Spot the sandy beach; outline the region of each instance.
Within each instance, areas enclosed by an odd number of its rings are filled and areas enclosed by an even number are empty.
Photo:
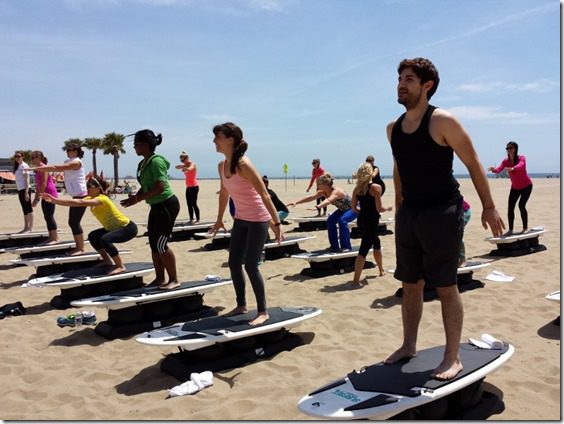
[[[56,318],[79,309],[55,310],[48,301],[60,291],[54,288],[21,288],[35,270],[31,267],[12,267],[7,263],[15,255],[1,254],[0,278],[1,304],[21,301],[27,309],[27,315],[0,320],[0,376],[4,384],[0,388],[1,420],[308,420],[296,407],[300,398],[314,389],[353,370],[382,360],[400,345],[402,335],[400,299],[393,295],[400,286],[391,273],[379,278],[375,269],[364,270],[368,285],[353,291],[348,284],[353,274],[343,274],[314,279],[300,275],[307,262],[290,258],[267,261],[260,268],[265,278],[269,306],[312,305],[322,309],[324,313],[292,330],[305,338],[307,344],[268,359],[238,368],[214,373],[214,385],[194,395],[167,399],[167,390],[181,382],[159,370],[159,364],[164,356],[177,350],[141,345],[132,337],[110,341],[95,334],[92,326],[58,328]],[[466,257],[493,261],[490,267],[476,271],[473,278],[484,283],[484,287],[462,293],[465,311],[462,340],[488,333],[516,346],[515,354],[506,364],[485,379],[489,388],[503,396],[506,411],[490,419],[509,420],[560,420],[560,328],[551,323],[561,313],[559,304],[545,300],[547,294],[560,288],[560,178],[534,179],[534,189],[528,205],[530,227],[543,225],[548,231],[539,239],[548,250],[516,258],[486,256],[495,246],[483,240],[492,234],[482,228],[480,202],[470,180],[461,178],[461,191],[473,208],[473,215],[465,231]],[[202,248],[207,240],[189,240],[168,244],[176,254],[179,276],[182,281],[200,279],[209,273],[228,277],[227,250],[208,251]],[[444,344],[444,336],[439,301],[425,302],[418,343],[420,349]],[[1,195],[0,200],[0,233],[19,231],[24,225],[16,195]],[[202,221],[215,220],[217,209],[217,180],[202,180],[200,184],[199,203]],[[304,196],[308,180],[271,180],[270,186],[286,203]],[[204,304],[228,310],[235,306],[233,287],[225,286],[205,294]],[[505,223],[507,219],[507,200],[510,184],[508,179],[489,179],[494,199]],[[138,237],[119,247],[133,250],[125,261],[152,261],[146,237]],[[385,270],[395,269],[394,235],[381,236]],[[328,244],[326,231],[311,231],[316,238],[303,242],[300,247],[307,250],[326,248]],[[56,213],[62,240],[71,240],[67,222],[68,208],[57,206]],[[147,222],[148,205],[139,204],[124,211],[136,222]],[[173,181],[172,185],[181,202],[180,219],[188,219],[183,181]],[[517,278],[511,283],[492,282],[484,278],[495,269]],[[313,204],[297,205],[288,218],[314,215]],[[88,210],[82,222],[86,233],[100,226]],[[390,207],[393,203],[393,182],[387,178],[387,190],[382,202]],[[45,224],[39,208],[35,211],[35,229],[45,229]],[[335,184],[352,194],[353,186],[339,179]],[[99,322],[107,319],[106,309],[95,309]],[[255,307],[252,291],[247,284],[249,308]],[[292,223],[282,227],[288,235],[296,225]],[[517,209],[515,228],[522,229]],[[233,221],[226,215],[228,229]]]

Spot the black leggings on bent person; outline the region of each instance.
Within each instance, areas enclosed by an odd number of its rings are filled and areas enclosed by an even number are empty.
[[[118,255],[118,250],[114,245],[114,243],[121,243],[126,242],[134,238],[138,232],[138,226],[131,220],[128,225],[112,231],[109,231],[104,228],[97,229],[89,233],[88,238],[93,248],[97,251],[104,249],[112,258]]]
[[[57,225],[54,217],[55,211],[55,204],[44,201],[41,201],[41,206],[43,214],[47,227],[48,231],[58,230],[57,229]]]
[[[524,229],[528,227],[528,213],[526,209],[526,204],[532,192],[533,186],[532,184],[527,187],[519,190],[511,188],[509,195],[508,204],[508,218],[509,230],[513,230],[514,226],[515,213],[514,212],[515,207],[518,200],[520,198],[518,206],[519,206],[520,213]]]
[[[199,190],[199,186],[194,186],[192,187],[186,187],[185,195],[189,214],[190,220],[194,220],[194,213],[197,221],[201,220],[200,219],[200,211],[197,205],[197,201]]]
[[[168,248],[168,240],[172,233],[173,226],[180,209],[180,205],[177,197],[174,195],[160,203],[151,205],[148,220],[148,225],[147,229],[148,233],[149,243],[151,251],[161,254],[165,253]]]
[[[253,222],[235,219],[231,232],[229,255],[229,266],[236,294],[237,307],[246,307],[245,280],[243,273],[243,265],[251,283],[256,298],[257,308],[258,312],[266,312],[266,300],[264,282],[263,278],[259,270],[259,262],[263,250],[269,227],[269,222]]]

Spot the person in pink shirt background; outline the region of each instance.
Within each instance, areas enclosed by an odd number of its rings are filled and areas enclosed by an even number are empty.
[[[306,191],[307,193],[310,190],[317,178],[325,174],[325,170],[320,166],[320,159],[314,158],[312,161],[313,170],[312,168],[312,176]],[[325,216],[327,212],[327,207],[323,207],[323,212],[321,215],[321,210],[318,210],[317,216]],[[325,200],[325,197],[317,198],[316,203],[318,205]]]
[[[213,130],[215,149],[226,157],[217,165],[221,183],[217,219],[210,232],[214,234],[221,229],[225,229],[223,218],[230,196],[233,200],[235,207],[234,222],[231,231],[228,262],[236,296],[237,306],[225,316],[244,314],[248,312],[245,293],[245,278],[243,272],[243,265],[251,283],[257,304],[257,314],[248,324],[258,325],[268,320],[269,316],[267,311],[264,281],[258,266],[271,223],[278,244],[282,239],[281,223],[277,211],[263,182],[261,175],[248,158],[244,155],[248,146],[239,127],[230,122],[214,126]]]
[[[200,211],[197,205],[197,200],[199,191],[199,187],[197,179],[197,168],[195,163],[191,160],[186,152],[182,150],[180,157],[181,164],[174,167],[181,170],[185,175],[186,190],[185,194],[190,220],[190,224],[197,224],[200,220]]]
[[[518,144],[513,141],[509,141],[506,146],[507,156],[496,169],[492,166],[487,169],[496,174],[501,172],[505,169],[510,177],[511,185],[508,202],[508,217],[509,231],[503,235],[505,236],[513,234],[514,222],[515,217],[514,210],[518,200],[520,213],[523,226],[523,233],[528,230],[528,213],[526,208],[526,204],[532,192],[533,184],[527,173],[526,166],[526,159],[524,155],[518,155]]]

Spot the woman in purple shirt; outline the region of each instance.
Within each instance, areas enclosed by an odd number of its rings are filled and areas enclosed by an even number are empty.
[[[35,170],[35,197],[32,203],[32,207],[36,207],[41,200],[41,209],[46,222],[49,235],[48,239],[44,244],[54,244],[59,241],[57,229],[57,224],[54,217],[55,211],[55,204],[43,201],[41,199],[43,193],[47,193],[56,198],[58,197],[58,193],[52,177],[49,173],[41,170]],[[39,167],[47,164],[47,159],[41,151],[33,151],[31,154],[32,167]]]

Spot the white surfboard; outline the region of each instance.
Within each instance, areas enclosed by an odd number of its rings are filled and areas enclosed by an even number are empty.
[[[309,223],[322,222],[326,221],[328,216],[313,216],[309,217],[299,217],[289,218],[289,220],[290,220],[297,223]]]
[[[39,257],[9,260],[9,262],[15,265],[22,265],[38,267],[52,265],[59,265],[84,262],[89,262],[102,259],[101,255],[96,252],[87,252],[82,254],[73,256],[63,255],[50,255]],[[131,253],[131,250],[120,250],[119,255],[127,255]]]
[[[483,378],[498,368],[512,356],[515,347],[505,342],[502,350],[482,349],[468,343],[462,343],[459,348],[464,370],[452,380],[442,381],[433,379],[430,375],[443,359],[444,345],[419,351],[416,357],[385,366],[382,362],[362,368],[360,372],[354,371],[346,376],[310,393],[299,401],[298,406],[300,411],[313,417],[333,420],[354,419],[374,419],[383,420],[394,416],[404,411],[433,401],[455,392]]]
[[[59,250],[65,250],[72,249],[76,247],[76,243],[73,241],[62,241],[54,244],[44,245],[27,246],[17,247],[6,249],[6,252],[20,255],[32,253],[38,253],[53,252]],[[85,245],[89,245],[91,243],[87,240],[84,240]]]
[[[276,331],[283,328],[288,329],[294,327],[304,321],[321,314],[321,310],[314,307],[301,306],[299,307],[267,308],[270,318],[264,324],[252,326],[247,322],[256,315],[256,311],[229,317],[224,316],[203,318],[144,333],[136,338],[136,342],[157,346],[180,346],[186,350],[196,350],[215,344],[252,336]]]
[[[232,237],[230,232],[219,231],[214,236],[213,233],[205,232],[196,232],[193,236],[208,239],[224,239]]]
[[[353,246],[352,250],[347,251],[333,252],[327,249],[318,250],[310,252],[306,252],[292,255],[291,258],[307,260],[306,261],[310,262],[323,262],[327,261],[353,257],[357,257],[359,247],[355,247]],[[373,250],[371,248],[369,252]]]
[[[515,233],[511,235],[507,236],[495,237],[491,237],[484,239],[494,244],[503,244],[512,243],[521,240],[532,238],[539,237],[546,232],[543,226],[538,226],[540,227],[535,227],[530,229],[524,233]]]
[[[187,296],[193,294],[207,292],[224,285],[232,284],[232,280],[213,279],[211,280],[204,280],[184,282],[177,289],[164,290],[154,287],[146,287],[117,292],[111,294],[71,301],[71,305],[77,307],[85,308],[96,307],[104,307],[108,309],[120,309],[144,303],[154,302]]]
[[[547,294],[545,298],[548,300],[556,302],[560,302],[560,290]]]
[[[278,247],[289,246],[304,241],[315,238],[315,236],[306,236],[302,237],[298,236],[291,236],[287,237],[279,243],[275,241],[270,241],[272,242],[265,243],[264,247],[265,249],[269,249]]]
[[[490,263],[486,262],[466,262],[465,266],[457,268],[457,274],[464,274],[472,272],[476,270],[490,266]]]
[[[22,233],[1,233],[0,236],[0,241],[5,240],[15,240],[29,238],[42,238],[50,236],[47,230],[44,231],[38,231]]]
[[[152,263],[125,263],[126,271],[116,274],[108,275],[109,268],[104,266],[98,266],[75,270],[57,274],[31,279],[24,283],[25,287],[44,286],[64,288],[68,288],[86,285],[96,284],[110,281],[114,281],[146,275],[155,272]]]
[[[176,223],[173,227],[172,232],[195,231],[207,229],[212,227],[215,223],[216,222],[201,222],[197,224],[186,224]]]

